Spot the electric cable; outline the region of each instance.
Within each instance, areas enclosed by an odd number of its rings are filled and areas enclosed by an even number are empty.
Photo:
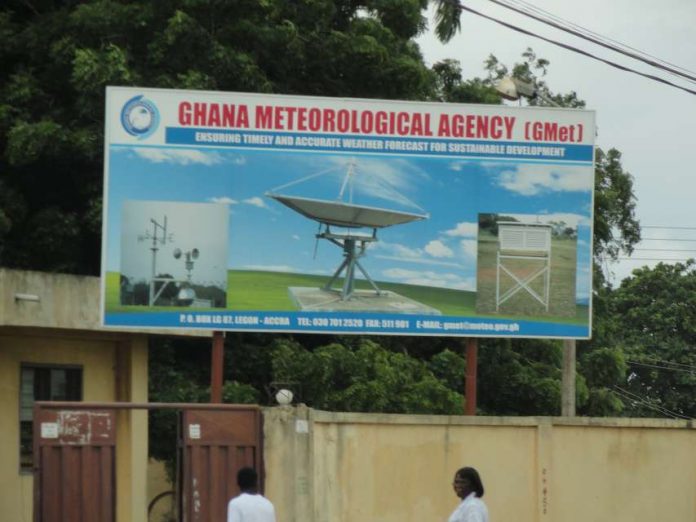
[[[696,366],[688,364],[683,363],[679,363],[671,361],[656,359],[647,359],[647,361],[655,363],[658,363],[670,365],[674,365],[692,369],[696,372]],[[629,362],[638,362],[640,361],[630,360],[630,359],[626,361]]]
[[[690,70],[681,66],[672,63],[631,46],[618,41],[606,36],[601,35],[577,24],[557,16],[534,5],[520,0],[507,0],[514,4],[520,5],[523,8],[555,20],[562,24],[572,27],[583,33],[588,34],[612,43],[624,48],[635,52],[666,65],[696,76],[696,72]]]
[[[614,45],[605,42],[593,36],[589,36],[569,27],[565,27],[555,22],[525,11],[517,7],[513,6],[502,0],[488,0],[491,2],[534,19],[550,26],[614,51],[662,70],[686,79],[692,82],[696,82],[696,76],[678,71],[677,69],[661,64],[654,60],[642,56],[633,52],[622,49]]]
[[[628,361],[628,363],[632,365],[660,369],[670,370],[679,372],[690,373],[694,373],[694,369],[678,368],[672,368],[662,365],[651,364],[634,361]]]
[[[621,396],[629,401],[636,402],[661,413],[666,416],[668,416],[676,419],[691,420],[691,418],[670,410],[657,404],[651,402],[645,398],[622,388],[614,384],[613,389]]]
[[[542,40],[557,46],[599,61],[617,69],[635,74],[681,90],[690,94],[696,95],[696,91],[651,74],[641,72],[628,67],[592,54],[588,52],[564,43],[542,36],[499,19],[482,13],[460,3],[461,9],[489,20],[520,33]]]

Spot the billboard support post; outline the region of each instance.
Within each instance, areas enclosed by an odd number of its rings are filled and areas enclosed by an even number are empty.
[[[212,339],[211,364],[211,394],[210,403],[222,403],[223,364],[224,358],[224,333],[221,331],[214,331]]]
[[[576,340],[572,339],[567,339],[563,341],[563,359],[562,382],[562,416],[574,417],[576,414],[576,406],[575,402],[576,390],[575,382],[576,366]]]
[[[465,392],[465,415],[476,416],[477,390],[477,365],[478,343],[478,339],[474,338],[467,338],[466,343],[466,361]]]

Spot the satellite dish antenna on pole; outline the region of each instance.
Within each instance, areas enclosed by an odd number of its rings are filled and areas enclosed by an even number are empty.
[[[350,300],[355,288],[355,268],[360,271],[379,296],[382,292],[359,261],[364,256],[368,244],[377,241],[377,230],[383,228],[429,218],[429,214],[400,211],[384,208],[353,204],[353,184],[355,173],[355,162],[351,159],[336,200],[317,199],[284,195],[270,191],[265,194],[307,218],[319,223],[319,230],[315,236],[317,239],[324,239],[342,249],[344,259],[322,290],[331,291],[334,283],[345,270],[343,286],[340,292],[340,300],[345,301]],[[370,234],[357,234],[349,230],[344,233],[331,230],[331,226],[352,229],[372,229]],[[275,190],[309,179],[313,175],[280,187]],[[344,201],[346,190],[348,191],[348,201]]]

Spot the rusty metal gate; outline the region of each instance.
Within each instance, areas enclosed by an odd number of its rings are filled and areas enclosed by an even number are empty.
[[[182,412],[182,436],[180,441],[182,460],[179,519],[184,522],[216,522],[226,519],[226,506],[229,499],[238,493],[236,478],[237,471],[244,466],[252,466],[259,471],[259,485],[263,489],[262,418],[260,407],[242,405],[159,403],[94,403],[36,402],[34,412],[34,522],[73,522],[82,521],[115,522],[117,498],[116,485],[116,463],[117,439],[116,411],[122,410],[147,409],[174,409]]]
[[[34,424],[34,454],[35,458],[34,503],[34,521],[39,522],[88,521],[114,522],[115,516],[115,411],[68,409],[56,410],[39,408],[35,411]]]
[[[183,436],[182,514],[184,522],[226,521],[226,506],[229,499],[239,493],[236,478],[237,471],[243,467],[250,466],[259,470],[259,483],[263,484],[261,453],[261,414],[258,408],[240,408],[234,411],[196,410],[184,410],[182,418]]]

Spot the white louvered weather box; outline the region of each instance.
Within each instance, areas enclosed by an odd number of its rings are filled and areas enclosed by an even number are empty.
[[[546,224],[511,222],[498,222],[498,243],[496,281],[496,311],[499,311],[501,305],[520,291],[525,291],[544,306],[547,312],[549,308],[551,245],[552,227]],[[530,275],[522,275],[511,267],[508,260],[528,260],[537,268]],[[501,293],[500,277],[502,273],[507,274],[513,281],[512,285]],[[539,277],[543,277],[543,295],[538,294],[530,285]]]

